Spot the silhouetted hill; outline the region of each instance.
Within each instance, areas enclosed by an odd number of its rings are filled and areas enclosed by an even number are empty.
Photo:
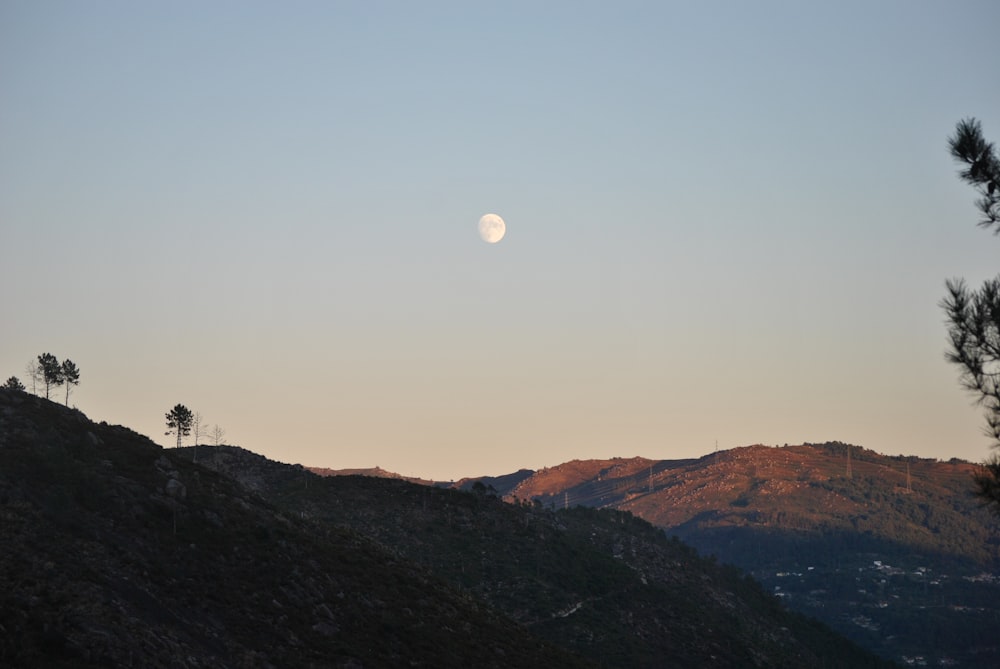
[[[320,478],[296,465],[282,465],[240,449],[223,447],[203,461],[238,480],[246,480],[279,506],[321,522],[358,531],[404,557],[417,562],[470,595],[503,612],[534,633],[610,667],[728,667],[875,666],[880,662],[816,623],[788,613],[775,598],[733,568],[719,566],[630,514],[581,508],[556,512],[537,505],[510,504],[489,493],[484,484],[472,492],[417,485],[391,477],[332,476]]]
[[[422,479],[414,477],[408,477],[376,467],[372,468],[336,469],[313,467],[306,467],[306,469],[317,475],[324,476],[363,476],[381,478],[392,478],[410,481],[411,482],[426,485],[437,485],[434,481]]]
[[[430,572],[350,528],[306,520],[228,478],[163,448],[124,427],[91,424],[83,414],[21,392],[0,392],[0,667],[471,667],[582,667],[588,663],[552,646],[488,606],[438,579]]]
[[[456,482],[434,481],[401,475],[378,467],[354,469],[336,469],[313,467],[305,467],[308,471],[321,476],[362,476],[380,478],[393,478],[425,485],[430,485],[469,491],[477,483],[483,485],[493,493],[503,496],[508,493],[524,480],[534,475],[534,471],[527,469],[523,469],[510,474],[493,477],[488,476],[463,478]]]
[[[920,657],[949,666],[1000,666],[1000,644],[994,634],[1000,622],[1000,527],[995,516],[979,506],[972,494],[971,476],[976,466],[959,460],[945,462],[911,457],[888,457],[854,446],[834,442],[776,448],[755,446],[724,451],[693,460],[654,461],[643,458],[575,461],[537,472],[512,490],[507,498],[535,501],[553,509],[581,505],[630,511],[691,544],[700,551],[748,570],[795,609],[816,616],[867,647],[900,660]]]

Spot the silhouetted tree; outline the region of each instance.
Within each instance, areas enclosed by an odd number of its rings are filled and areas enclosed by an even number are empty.
[[[63,383],[62,374],[62,368],[57,358],[49,352],[38,356],[38,362],[45,388],[45,397],[49,400],[51,388],[61,385]]]
[[[218,447],[224,442],[226,434],[223,428],[216,424],[213,427],[209,435],[213,439],[214,446]],[[218,467],[219,461],[219,450],[217,447],[213,452],[215,465]]]
[[[21,382],[16,376],[11,376],[4,384],[2,387],[6,390],[17,391],[24,391],[25,389],[24,385]]]
[[[198,444],[205,430],[205,423],[204,418],[200,412],[195,411],[193,414],[192,425],[192,429],[194,437],[194,445]]]
[[[971,118],[959,122],[956,127],[956,132],[949,140],[949,146],[952,156],[958,161],[968,166],[959,173],[962,179],[974,187],[981,197],[975,202],[984,217],[978,225],[988,228],[995,226],[994,234],[1000,234],[1000,161],[992,143],[986,141],[982,133],[981,124],[975,119]]]
[[[182,437],[189,436],[193,420],[193,414],[188,408],[181,404],[177,404],[170,412],[166,413],[167,426],[168,430],[165,434],[176,434],[178,449],[182,444]]]
[[[68,408],[68,401],[72,386],[79,385],[80,372],[77,366],[70,360],[66,358],[61,365],[61,377],[62,381],[66,386],[66,394],[65,403]]]
[[[41,369],[38,363],[37,359],[32,359],[26,364],[25,371],[27,378],[31,385],[31,393],[38,395],[38,386],[42,385],[44,381]]]
[[[200,412],[195,411],[193,415],[192,424],[192,429],[194,438],[194,442],[192,452],[192,461],[197,463],[197,448],[205,428],[204,418]]]
[[[993,439],[993,449],[1000,449],[1000,276],[985,282],[978,291],[970,290],[962,279],[952,279],[946,282],[948,294],[941,303],[947,317],[950,348],[945,359],[961,368],[960,383],[976,396],[979,403],[985,408],[986,434]],[[960,178],[974,187],[980,196],[976,203],[983,216],[978,225],[988,228],[996,226],[994,234],[1000,234],[1000,162],[992,144],[983,137],[980,124],[975,118],[959,121],[949,143],[951,155],[966,166],[959,174]],[[994,453],[975,477],[976,494],[1000,512],[1000,456]]]

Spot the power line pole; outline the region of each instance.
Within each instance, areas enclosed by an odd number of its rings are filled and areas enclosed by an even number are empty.
[[[848,479],[852,478],[851,450],[851,447],[848,443],[847,448],[847,456],[846,475]]]

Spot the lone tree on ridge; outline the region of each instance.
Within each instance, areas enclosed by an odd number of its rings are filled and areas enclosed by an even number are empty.
[[[178,449],[182,444],[182,438],[190,434],[194,415],[188,408],[181,404],[177,404],[170,412],[166,413],[167,426],[168,430],[165,434],[176,434]]]
[[[1000,275],[986,281],[978,291],[969,289],[961,278],[946,281],[947,296],[940,303],[947,316],[949,343],[946,359],[961,368],[960,381],[963,387],[977,396],[977,400],[985,408],[986,434],[994,440],[990,447],[1000,451]],[[975,118],[959,121],[949,143],[951,155],[966,167],[959,174],[960,178],[974,187],[979,195],[976,205],[982,215],[979,225],[1000,234],[1000,162],[992,144],[983,137],[980,124]],[[976,494],[1000,513],[1000,458],[995,451],[984,463],[981,471],[975,476]]]

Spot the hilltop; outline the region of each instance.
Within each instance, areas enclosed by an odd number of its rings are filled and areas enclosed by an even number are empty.
[[[432,487],[392,478],[317,476],[300,466],[277,463],[236,447],[165,450],[125,427],[92,423],[82,414],[28,394],[0,391],[0,509],[5,530],[0,555],[0,574],[6,586],[0,597],[0,662],[6,666],[301,667],[487,666],[504,667],[802,666],[875,667],[885,664],[824,627],[785,610],[778,600],[733,568],[719,566],[628,513],[584,509],[556,512],[534,504],[507,504],[478,486],[473,493]]]

